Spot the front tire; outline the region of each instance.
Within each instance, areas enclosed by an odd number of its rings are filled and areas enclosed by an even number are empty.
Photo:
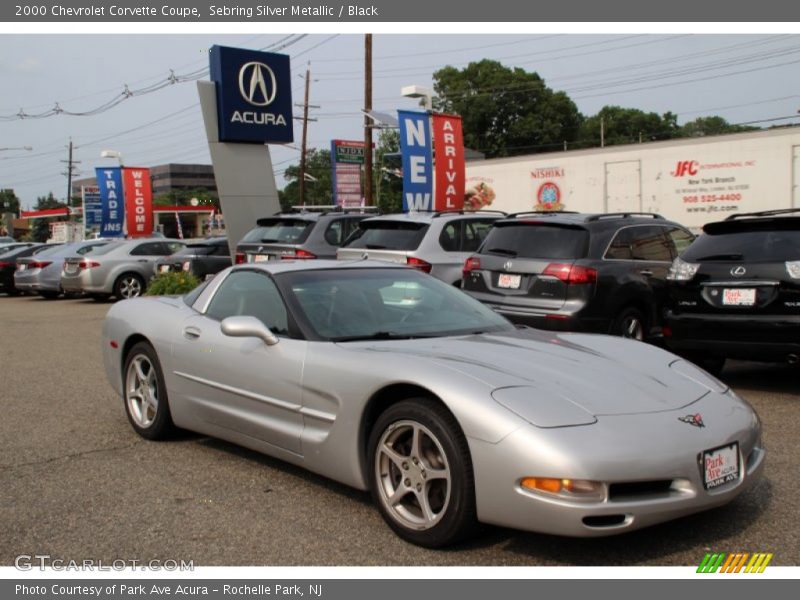
[[[118,277],[114,285],[114,295],[119,299],[126,299],[135,298],[141,296],[145,289],[145,283],[141,276],[134,273],[125,273]]]
[[[175,428],[170,413],[167,392],[162,369],[156,353],[152,346],[146,342],[138,342],[131,350],[126,358],[124,370],[123,388],[124,402],[127,416],[134,430],[143,437],[152,440],[165,439],[174,433]]]
[[[434,548],[452,544],[471,535],[477,524],[472,464],[466,440],[454,417],[441,404],[426,398],[415,398],[399,402],[381,414],[371,432],[368,448],[369,481],[372,495],[385,521],[402,538],[417,545]]]

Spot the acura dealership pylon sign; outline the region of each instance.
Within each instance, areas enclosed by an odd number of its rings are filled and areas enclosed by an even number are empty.
[[[293,141],[292,99],[291,95],[290,62],[287,55],[241,49],[214,45],[210,52],[210,79],[216,84],[219,138],[223,142],[266,143],[288,143]]]

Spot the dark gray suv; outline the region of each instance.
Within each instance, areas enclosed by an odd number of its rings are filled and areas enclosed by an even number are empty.
[[[462,286],[465,291],[515,322],[546,329],[608,333],[641,340],[650,339],[660,333],[661,309],[664,301],[666,276],[672,262],[695,238],[687,229],[658,215],[649,213],[585,214],[569,213],[520,213],[496,222],[478,252],[465,261]]]
[[[307,207],[290,213],[279,213],[271,217],[258,219],[257,226],[247,233],[239,242],[236,249],[235,263],[258,262],[271,260],[308,259],[335,259],[337,249],[357,227],[361,220],[377,214],[375,210],[370,208],[342,209],[335,207]]]

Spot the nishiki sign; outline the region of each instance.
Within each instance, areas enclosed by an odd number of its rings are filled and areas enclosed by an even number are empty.
[[[225,142],[266,143],[288,143],[293,141],[293,129],[290,66],[289,56],[214,45],[210,53],[210,72],[212,81],[216,83],[219,140]]]
[[[434,211],[459,210],[463,208],[465,188],[465,170],[461,117],[441,114],[432,114],[415,111],[398,111],[403,172],[403,211]]]

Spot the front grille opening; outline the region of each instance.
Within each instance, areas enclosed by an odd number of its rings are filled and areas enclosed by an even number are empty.
[[[593,516],[584,517],[582,520],[587,527],[600,528],[614,527],[621,525],[625,522],[626,518],[625,514],[617,514],[615,515]]]
[[[673,480],[655,480],[651,481],[645,481],[614,483],[610,484],[609,489],[609,500],[613,501],[618,500],[642,497],[643,496],[662,496],[669,493],[673,484]]]

